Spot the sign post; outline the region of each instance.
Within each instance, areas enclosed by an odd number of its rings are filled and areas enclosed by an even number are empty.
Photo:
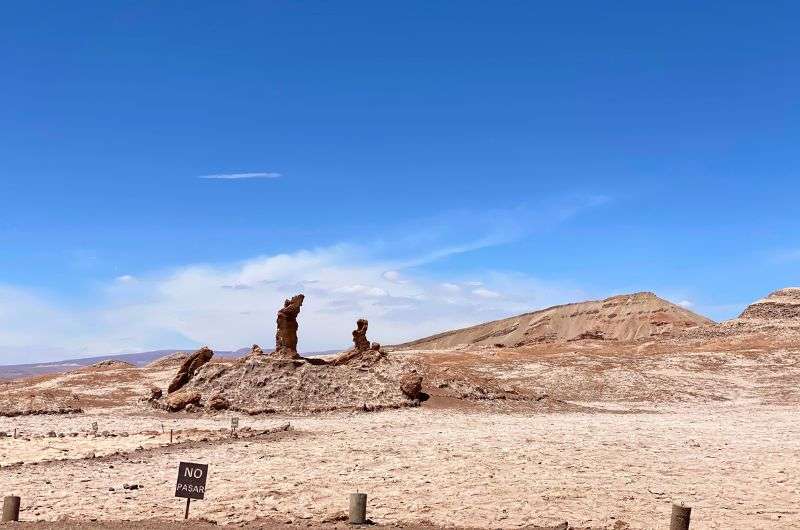
[[[236,430],[238,429],[239,423],[239,419],[238,417],[235,417],[231,418],[231,428],[232,434],[236,434]]]
[[[185,519],[188,519],[191,498],[200,500],[204,499],[208,469],[208,465],[195,463],[180,462],[179,467],[175,493],[175,497],[186,498]]]

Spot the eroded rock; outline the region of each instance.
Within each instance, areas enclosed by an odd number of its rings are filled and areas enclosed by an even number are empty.
[[[210,398],[207,403],[207,407],[212,410],[227,410],[230,406],[230,402],[223,396],[218,394]]]
[[[207,363],[213,356],[213,351],[209,348],[204,346],[191,355],[184,361],[179,369],[177,374],[168,387],[168,394],[178,391],[189,382],[196,373],[198,369]]]
[[[368,321],[365,319],[359,319],[356,323],[356,329],[352,332],[354,347],[342,353],[332,360],[329,364],[338,365],[344,365],[355,361],[356,359],[368,365],[374,364],[384,355],[380,350],[380,344],[376,342],[370,343],[366,336],[368,328]]]
[[[356,329],[352,333],[355,352],[362,352],[368,350],[370,347],[370,343],[366,336],[368,328],[368,320],[362,318],[357,320]]]
[[[173,413],[184,409],[191,405],[195,406],[199,405],[202,397],[199,392],[190,390],[183,390],[168,395],[165,401],[165,408]]]
[[[421,393],[423,377],[415,371],[413,371],[402,375],[400,382],[400,388],[403,393],[404,394],[411,399],[419,399]]]
[[[295,359],[299,357],[297,350],[298,339],[297,332],[299,327],[297,320],[304,298],[304,294],[299,294],[289,299],[285,300],[283,308],[278,311],[277,318],[276,346],[273,356],[281,358],[291,359]]]

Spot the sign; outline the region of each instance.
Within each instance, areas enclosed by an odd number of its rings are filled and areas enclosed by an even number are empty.
[[[231,426],[232,430],[234,430],[238,429],[239,423],[239,419],[238,417],[234,417],[232,418],[231,419]]]
[[[200,500],[204,499],[208,469],[208,464],[201,464],[184,462],[180,462],[176,487],[175,496],[190,499],[196,499]]]

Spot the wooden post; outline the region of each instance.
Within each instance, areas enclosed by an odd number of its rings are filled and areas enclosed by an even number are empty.
[[[3,503],[2,522],[19,522],[19,515],[21,499],[19,496],[6,496]]]
[[[173,442],[173,429],[171,429],[170,432],[170,444],[174,443]]]
[[[670,530],[689,530],[691,510],[691,508],[681,505],[673,504],[671,517]]]
[[[188,519],[189,513],[190,503],[191,499],[189,498],[186,499],[185,517],[183,518]]]
[[[14,428],[13,438],[16,439],[17,437],[17,428]]]
[[[350,501],[349,508],[349,522],[352,524],[366,524],[366,513],[367,493],[351,493],[349,500]]]

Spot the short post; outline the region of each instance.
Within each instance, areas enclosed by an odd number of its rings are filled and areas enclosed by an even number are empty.
[[[186,502],[185,515],[185,519],[188,519],[189,513],[190,503],[191,499],[187,497]]]
[[[13,437],[15,440],[17,437],[17,428],[14,428]]]
[[[174,443],[173,442],[173,429],[170,429],[170,444]]]
[[[6,496],[3,503],[2,522],[19,522],[19,515],[21,499],[19,496]]]
[[[367,493],[351,493],[349,500],[349,522],[352,524],[366,524],[366,513]]]
[[[691,510],[691,508],[682,505],[673,504],[672,507],[670,530],[689,530]]]

